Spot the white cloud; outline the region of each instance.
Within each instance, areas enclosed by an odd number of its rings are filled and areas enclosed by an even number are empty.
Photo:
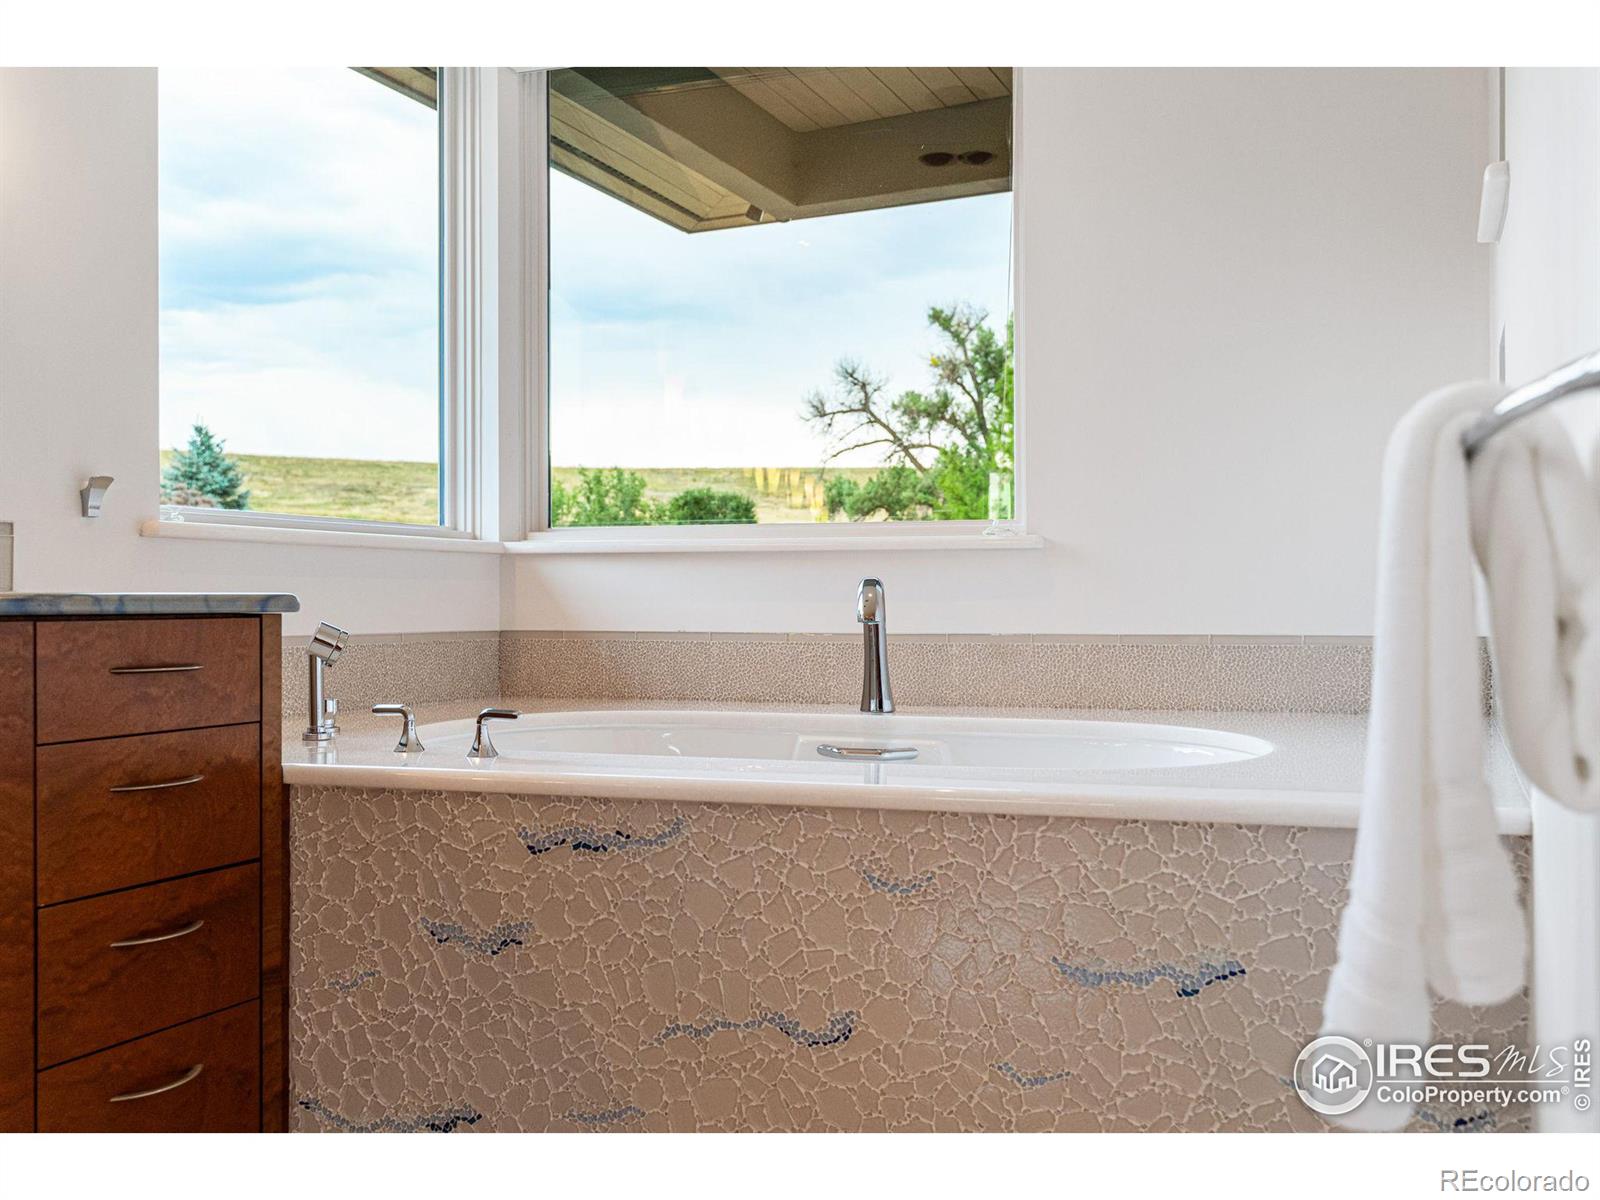
[[[431,459],[437,446],[437,134],[430,110],[346,69],[161,71],[162,442],[181,445],[195,419],[203,419],[238,452]],[[602,465],[796,465],[820,460],[824,442],[797,417],[806,393],[829,382],[837,358],[854,356],[890,377],[892,390],[925,385],[934,338],[925,321],[926,307],[966,299],[982,304],[1000,321],[1008,303],[1009,196],[994,196],[743,230],[685,235],[559,174],[552,179],[552,450],[557,463]]]
[[[161,71],[162,445],[182,445],[194,420],[203,420],[237,452],[428,460],[437,454],[437,140],[433,114],[424,107],[348,70]]]

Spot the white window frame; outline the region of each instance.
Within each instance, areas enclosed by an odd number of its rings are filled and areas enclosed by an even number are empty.
[[[644,526],[553,528],[549,525],[548,314],[549,274],[547,68],[520,71],[520,194],[522,250],[517,262],[529,298],[519,336],[523,347],[524,450],[525,538],[505,541],[504,550],[509,554],[578,553],[879,550],[896,549],[1032,549],[1044,545],[1044,538],[1028,532],[1026,499],[1027,471],[1024,370],[1022,171],[1023,151],[1021,136],[1025,71],[1018,67],[1013,74],[1011,297],[1015,327],[1014,396],[1015,443],[1013,517],[1008,521],[856,522],[721,526]]]
[[[485,486],[497,473],[484,470],[486,448],[498,443],[485,430],[497,415],[497,373],[485,364],[496,351],[498,240],[487,227],[495,212],[487,203],[495,193],[500,150],[492,68],[443,68],[440,73],[440,270],[441,522],[429,525],[161,504],[158,520],[145,522],[140,531],[147,536],[229,538],[236,532],[239,540],[381,545],[386,538],[403,539],[411,547],[431,540],[492,542],[498,535],[497,497]]]

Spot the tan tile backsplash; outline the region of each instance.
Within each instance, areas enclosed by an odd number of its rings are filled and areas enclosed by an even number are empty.
[[[499,690],[499,633],[474,632],[354,637],[328,675],[328,692],[347,710],[387,701],[414,703],[495,695]],[[307,710],[307,658],[304,639],[285,639],[282,652],[284,680],[283,710],[286,717],[303,717]]]
[[[1369,639],[1093,638],[1004,636],[950,637],[903,635],[890,639],[894,695],[900,705],[1335,712],[1365,712],[1370,691],[1371,651]],[[500,684],[504,693],[576,699],[697,699],[726,702],[840,703],[860,693],[861,648],[855,636],[567,634],[511,631],[501,635]]]
[[[330,676],[330,692],[348,709],[390,699],[416,703],[502,694],[580,700],[616,699],[831,704],[852,702],[860,693],[861,645],[856,635],[821,635],[493,631],[355,637]],[[890,639],[894,697],[901,706],[1090,708],[1130,710],[1365,712],[1370,698],[1371,646],[1368,638],[971,636],[896,635]],[[305,713],[305,652],[298,639],[284,643],[285,713],[295,717]]]

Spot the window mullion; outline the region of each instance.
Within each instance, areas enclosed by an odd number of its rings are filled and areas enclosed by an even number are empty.
[[[494,354],[492,272],[486,271],[486,247],[491,240],[485,207],[493,193],[493,155],[486,153],[482,71],[474,68],[445,68],[441,78],[442,234],[441,299],[442,303],[443,525],[480,536],[494,533],[487,527],[495,506],[484,497],[484,462],[492,405],[490,365]]]

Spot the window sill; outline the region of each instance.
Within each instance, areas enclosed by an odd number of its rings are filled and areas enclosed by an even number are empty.
[[[502,543],[457,536],[376,532],[340,529],[320,529],[287,525],[252,525],[215,521],[192,521],[148,519],[140,525],[140,536],[204,541],[247,542],[281,545],[304,545],[346,548],[376,548],[398,550],[497,554],[502,552]]]
[[[650,534],[620,530],[561,530],[540,532],[520,541],[489,541],[448,534],[392,533],[350,529],[325,529],[303,526],[234,523],[224,520],[177,520],[147,519],[139,526],[142,537],[201,541],[511,555],[577,554],[822,552],[829,553],[904,551],[977,551],[1038,550],[1047,544],[1041,535],[1017,533],[988,534],[975,529],[944,533],[818,531],[802,526],[781,526],[761,535],[729,535],[721,530],[653,530]]]
[[[597,536],[594,531],[548,531],[502,545],[506,554],[726,553],[731,552],[873,552],[910,550],[973,551],[1035,550],[1046,545],[1041,535],[1016,533],[991,535],[980,532],[942,533],[938,534],[813,532],[802,527],[797,533],[748,536],[723,536],[695,531],[677,535],[660,530],[648,536],[635,533]]]

